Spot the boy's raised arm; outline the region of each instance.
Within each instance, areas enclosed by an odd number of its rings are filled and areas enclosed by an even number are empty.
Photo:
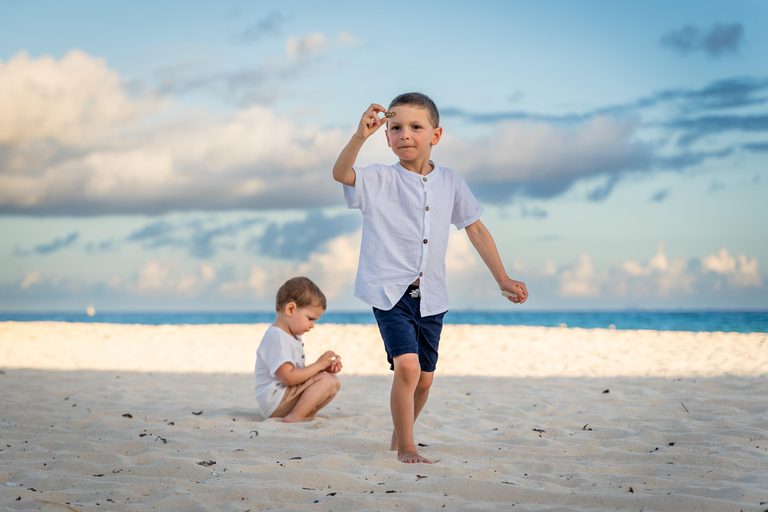
[[[333,176],[335,180],[345,185],[354,187],[356,175],[353,167],[360,150],[364,142],[383,125],[387,122],[387,118],[380,118],[377,114],[386,112],[386,109],[377,104],[372,104],[365,112],[361,119],[356,132],[340,154],[333,168]]]
[[[524,283],[512,279],[507,275],[500,257],[498,251],[497,247],[489,231],[480,220],[464,228],[470,240],[477,251],[499,285],[501,290],[513,293],[515,295],[508,298],[511,302],[518,303],[524,303],[528,297],[527,289]]]

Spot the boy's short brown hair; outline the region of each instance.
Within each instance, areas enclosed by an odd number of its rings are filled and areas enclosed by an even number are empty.
[[[402,105],[419,107],[427,110],[429,121],[433,128],[439,127],[439,112],[437,107],[433,100],[423,93],[413,92],[398,95],[390,104],[388,110],[392,110],[392,107]]]
[[[278,291],[276,297],[276,309],[279,313],[289,302],[294,302],[298,308],[314,306],[318,306],[325,310],[327,306],[326,297],[316,284],[306,277],[293,277],[282,285]]]

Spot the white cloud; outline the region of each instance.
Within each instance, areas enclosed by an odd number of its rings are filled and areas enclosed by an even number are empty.
[[[735,272],[736,268],[736,262],[728,253],[727,248],[721,248],[718,254],[705,257],[702,261],[703,270],[720,274],[727,274]]]
[[[585,122],[574,125],[561,126],[537,121],[519,121],[502,123],[490,137],[474,142],[460,140],[447,131],[440,143],[441,156],[457,169],[461,169],[468,181],[480,184],[503,184],[509,187],[526,182],[538,184],[534,195],[552,195],[563,191],[576,179],[635,168],[647,162],[650,149],[633,139],[638,125],[637,120],[620,120],[607,116],[596,116]]]
[[[340,31],[337,36],[337,40],[343,45],[350,48],[358,48],[364,45],[364,41],[361,40],[355,37],[347,31]]]
[[[307,276],[317,284],[329,300],[341,297],[345,294],[351,295],[356,274],[362,230],[358,230],[356,233],[339,236],[328,241],[322,251],[311,253],[306,261],[298,263],[283,261],[273,261],[251,266],[246,281],[235,280],[222,283],[219,287],[219,292],[228,297],[242,297],[247,296],[263,299],[273,297],[280,286],[289,278],[301,275]]]
[[[184,180],[174,173],[172,156],[167,153],[155,153],[147,152],[137,149],[125,151],[99,151],[89,154],[76,165],[89,174],[85,186],[84,195],[88,197],[101,198],[121,194],[127,189],[132,189],[136,192],[148,193],[160,186],[180,186]]]
[[[687,259],[681,258],[670,260],[664,250],[664,243],[659,243],[655,254],[644,264],[633,261],[624,261],[617,266],[619,271],[612,287],[614,291],[622,295],[633,296],[640,296],[657,295],[663,297],[682,294],[694,294],[694,285],[698,278],[690,268],[690,263]]]
[[[216,273],[215,269],[212,265],[208,264],[201,264],[199,269],[201,277],[202,277],[203,281],[208,282],[213,282],[216,278]]]
[[[6,285],[5,299],[9,304],[22,303],[38,296],[58,297],[75,295],[85,301],[101,304],[123,304],[129,308],[140,308],[143,303],[169,304],[168,299],[180,300],[192,307],[222,307],[271,309],[276,290],[287,278],[306,274],[322,288],[334,308],[362,308],[363,304],[352,297],[361,233],[361,230],[331,239],[302,262],[263,258],[243,268],[224,263],[220,272],[216,260],[203,262],[168,258],[156,258],[102,281],[94,277],[50,279],[47,271],[28,271],[21,278]],[[526,307],[537,309],[568,308],[634,307],[638,308],[750,306],[761,307],[766,304],[766,291],[757,258],[744,255],[732,256],[726,248],[699,260],[694,257],[670,257],[661,244],[644,260],[598,264],[593,255],[583,254],[569,264],[558,266],[551,260],[536,268],[513,261],[506,264],[511,277],[525,281],[532,296]],[[506,309],[508,305],[501,297],[492,277],[463,232],[451,233],[447,261],[447,274],[452,310]]]
[[[4,63],[0,62],[0,145],[19,145],[42,139],[50,139],[66,144],[83,145],[98,139],[105,131],[157,109],[163,104],[156,99],[150,98],[133,99],[129,97],[121,85],[119,75],[107,67],[105,60],[92,57],[80,51],[74,50],[57,60],[49,56],[31,59],[26,52],[19,53]]]
[[[666,254],[664,243],[659,243],[655,252],[644,262],[624,260],[601,267],[596,266],[591,255],[584,253],[575,261],[559,268],[552,260],[535,270],[514,261],[507,264],[507,273],[513,278],[525,281],[537,307],[547,307],[551,301],[557,299],[559,304],[570,304],[559,299],[577,300],[580,305],[599,304],[603,306],[625,304],[633,305],[644,304],[648,307],[661,307],[659,301],[696,299],[711,296],[719,288],[729,286],[732,291],[738,288],[763,286],[756,258],[739,257],[735,259],[735,271],[726,274],[727,278],[724,283],[708,278],[709,271],[699,266],[693,258],[671,258]],[[465,235],[460,232],[452,234],[451,245],[447,258],[449,287],[452,303],[461,308],[482,308],[487,303],[491,308],[498,292],[487,269],[471,246],[464,243]]]
[[[763,282],[756,259],[742,255],[732,258],[724,247],[717,255],[710,255],[703,259],[700,267],[690,258],[669,258],[665,252],[664,243],[659,243],[655,254],[644,263],[629,260],[618,262],[607,269],[599,270],[595,268],[589,255],[583,253],[577,262],[561,270],[557,276],[559,287],[558,294],[563,297],[577,297],[639,299],[660,299],[694,297],[698,295],[708,295],[725,289],[722,280],[707,277],[712,274],[724,277],[731,291],[741,288],[762,287]],[[552,268],[549,264],[542,273],[542,277],[551,276]]]
[[[319,52],[324,48],[326,42],[326,38],[321,32],[313,32],[302,38],[289,38],[286,42],[285,48],[287,56],[292,59]]]
[[[190,272],[183,272],[178,276],[166,276],[162,283],[165,288],[167,293],[174,293],[178,296],[189,297],[196,297],[207,291],[208,285],[214,282],[216,278],[216,270],[211,264],[204,263],[198,265],[197,268]],[[168,265],[173,273],[175,265]]]
[[[356,233],[337,237],[331,240],[326,244],[327,248],[324,252],[311,254],[308,262],[298,266],[296,274],[310,277],[321,288],[328,299],[334,299],[350,291],[355,279],[359,255],[359,250],[363,231],[359,229]]]
[[[237,281],[228,281],[220,284],[218,288],[218,292],[224,297],[231,298],[242,298],[246,289],[246,285],[244,283]]]
[[[478,257],[476,252],[464,230],[459,231],[455,231],[450,234],[446,258],[446,268],[448,273],[461,272],[466,272],[475,268],[478,264]]]
[[[143,291],[160,290],[168,287],[168,280],[171,269],[171,264],[166,261],[149,261],[140,269],[136,285],[137,291]]]
[[[225,117],[199,115],[176,118],[163,126],[145,127],[143,131],[116,132],[91,148],[64,156],[52,153],[46,161],[30,150],[28,161],[22,162],[28,154],[17,153],[17,172],[0,172],[0,206],[51,211],[76,211],[80,213],[134,212],[142,213],[194,208],[227,209],[242,207],[253,208],[285,208],[293,206],[320,205],[338,201],[338,192],[328,170],[344,143],[340,130],[295,125],[290,119],[275,117],[268,108],[253,106]]]
[[[635,276],[648,276],[652,274],[652,269],[634,261],[626,261],[621,263],[621,268],[630,275]]]
[[[566,297],[594,297],[601,295],[601,285],[605,277],[604,273],[600,273],[596,272],[590,257],[586,254],[581,254],[578,261],[572,268],[564,269],[559,277],[560,287],[560,295]]]
[[[162,258],[145,262],[133,276],[115,275],[108,279],[106,284],[110,289],[141,297],[152,296],[182,297],[189,298],[197,297],[204,293],[216,280],[216,271],[213,265],[204,263],[189,266],[178,260]]]
[[[31,271],[26,274],[19,287],[20,290],[25,290],[36,284],[41,282],[41,274],[37,271]]]
[[[649,270],[656,270],[662,272],[667,272],[670,268],[670,264],[666,255],[664,251],[664,247],[665,247],[663,243],[659,243],[657,247],[657,251],[655,255],[649,260],[648,267]]]
[[[541,272],[543,275],[548,276],[552,276],[556,275],[558,271],[556,266],[553,261],[549,260],[545,263],[545,264]]]
[[[694,293],[694,285],[699,278],[690,271],[688,260],[682,258],[671,261],[663,271],[660,271],[657,279],[658,289],[658,293],[661,297],[665,297],[681,293],[683,294],[690,295]]]
[[[279,286],[273,287],[280,279],[280,271],[276,268],[265,267],[261,265],[253,264],[248,270],[248,276],[244,279],[238,279],[222,282],[218,286],[218,291],[223,297],[232,298],[252,298],[263,299],[275,294]]]
[[[726,248],[721,248],[717,255],[711,255],[702,259],[702,267],[705,272],[711,272],[722,275],[727,277],[730,284],[736,287],[762,287],[762,277],[759,271],[757,258],[749,258],[742,254],[735,258],[731,257]]]
[[[252,266],[250,270],[250,274],[247,282],[247,286],[256,297],[264,297],[268,292],[268,286],[270,275],[261,268],[257,266]],[[279,288],[274,288],[275,292]]]
[[[103,61],[76,50],[58,61],[48,57],[30,59],[23,53],[0,66],[0,113],[0,144],[13,144],[0,171],[0,208],[21,213],[52,214],[158,213],[187,209],[265,209],[299,207],[320,207],[338,203],[338,188],[327,172],[348,140],[347,133],[337,128],[298,125],[290,118],[277,116],[268,108],[256,104],[227,114],[175,111],[163,119],[147,116],[161,105],[154,99],[132,99],[122,88],[120,76]],[[566,129],[542,122],[520,122],[501,124],[493,136],[478,142],[462,141],[446,133],[444,158],[480,186],[479,194],[506,194],[521,183],[537,182],[537,194],[558,194],[577,178],[625,168],[643,159],[645,147],[631,141],[635,130],[634,122],[598,117]],[[322,33],[314,33],[286,44],[294,57],[321,51],[327,41]],[[381,139],[371,140],[360,154],[361,161],[391,161],[393,156]],[[350,36],[342,32],[337,39],[350,43]],[[24,87],[24,79],[40,87]]]
[[[198,284],[198,279],[195,275],[189,274],[183,274],[179,279],[176,287],[177,291],[183,294],[193,294],[195,288]]]

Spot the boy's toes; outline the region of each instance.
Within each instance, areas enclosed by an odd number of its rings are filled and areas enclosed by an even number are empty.
[[[432,464],[432,462],[424,457],[420,455],[416,452],[408,452],[398,456],[398,461],[405,463],[421,463]]]

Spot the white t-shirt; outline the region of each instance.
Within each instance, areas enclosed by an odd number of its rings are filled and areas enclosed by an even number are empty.
[[[363,229],[360,256],[355,286],[355,296],[372,306],[384,310],[389,310],[398,302],[410,284],[420,278],[421,299],[420,306],[422,317],[446,312],[449,306],[447,287],[445,281],[445,260],[451,223],[461,230],[477,221],[484,211],[461,176],[449,169],[435,166],[432,172],[423,176],[407,170],[398,163],[393,166],[377,164],[366,167],[355,167],[355,187],[343,186],[348,208],[360,209],[363,215]]]
[[[257,356],[255,366],[255,396],[263,416],[267,419],[277,409],[285,393],[286,387],[276,374],[277,369],[286,362],[292,363],[295,368],[303,368],[305,364],[305,356],[301,336],[294,337],[278,327],[270,325],[263,337],[257,350]]]

